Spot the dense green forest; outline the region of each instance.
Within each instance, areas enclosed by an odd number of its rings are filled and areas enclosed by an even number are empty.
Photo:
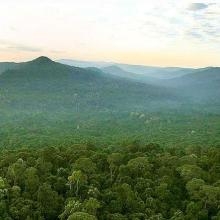
[[[180,77],[175,79],[153,80],[148,78],[136,80],[132,72],[128,78],[124,77],[125,72],[121,71],[116,74],[111,74],[96,68],[79,68],[56,63],[44,56],[32,61],[18,64],[12,63],[0,63],[0,220],[96,220],[194,220],[220,220],[220,214],[220,98],[220,79],[219,68],[208,68],[196,71],[182,75],[184,70],[178,69]]]
[[[122,143],[128,141],[136,140],[137,139],[145,143],[157,143],[164,147],[178,146],[176,147],[199,146],[203,147],[212,146],[220,146],[220,118],[219,114],[193,112],[195,113],[185,113],[176,111],[158,113],[140,112],[107,113],[83,112],[78,113],[74,112],[68,113],[59,112],[55,113],[47,112],[14,112],[13,115],[0,110],[0,118],[1,122],[0,133],[0,144],[1,148],[6,148],[31,147],[36,148],[48,146],[61,146],[64,144],[83,143],[90,142],[102,146]]]
[[[201,148],[197,147],[177,148],[162,148],[158,145],[152,144],[145,145],[135,141],[135,142],[103,148],[95,146],[90,143],[78,145],[64,145],[60,147],[35,149],[3,150],[0,154],[0,219],[9,220],[15,219],[24,220],[37,220],[44,219],[53,220],[57,219],[66,220],[93,220],[97,219],[110,220],[124,220],[128,219],[135,220],[141,219],[158,220],[166,219],[173,220],[220,220],[220,168],[220,152],[218,148]]]

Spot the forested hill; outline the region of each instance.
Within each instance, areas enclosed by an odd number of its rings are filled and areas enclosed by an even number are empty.
[[[165,86],[152,84],[148,81],[138,82],[131,72],[130,78],[125,77],[126,71],[111,67],[112,74],[105,72],[93,67],[87,68],[73,67],[55,62],[46,57],[40,57],[32,61],[4,66],[4,70],[0,76],[0,220],[158,220],[220,220],[220,168],[220,136],[219,132],[220,124],[219,103],[217,95],[219,90],[216,69],[209,76],[204,72],[197,74],[187,75],[175,80],[164,80]],[[206,98],[199,101],[199,97]],[[211,100],[211,94],[215,94]]]
[[[198,145],[203,146],[220,144],[220,138],[218,134],[219,122],[219,100],[217,96],[219,89],[210,83],[205,90],[198,90],[194,83],[190,84],[188,88],[181,85],[176,87],[170,85],[171,80],[164,80],[162,85],[155,85],[148,81],[137,81],[134,77],[129,79],[120,74],[126,74],[125,70],[115,74],[106,73],[96,68],[82,68],[65,65],[53,61],[46,57],[40,57],[32,61],[7,65],[7,69],[0,76],[0,148],[19,148],[25,146],[38,148],[48,146],[59,146],[68,143],[83,143],[88,141],[101,144],[103,146],[139,139],[148,143],[152,142],[161,144],[165,146],[173,146]],[[213,81],[216,85],[217,80]]]
[[[181,77],[177,78],[167,81],[167,85],[177,89],[182,93],[188,96],[192,100],[196,103],[200,102],[201,103],[205,103],[206,107],[208,105],[214,105],[219,106],[220,104],[220,68],[218,67],[208,67],[206,68],[199,69],[197,70],[192,72]]]
[[[207,86],[211,83],[215,83],[213,82],[219,83],[220,79],[220,67],[209,67],[205,68],[202,68],[195,71],[195,70],[191,73],[189,73],[181,77],[175,79],[169,80],[178,83],[178,86],[188,86],[194,84],[198,85],[201,84],[207,84]]]
[[[0,74],[1,74],[7,70],[11,69],[15,69],[18,65],[17,63],[9,62],[0,62]]]
[[[114,111],[123,110],[134,109],[135,107],[145,109],[152,102],[161,102],[169,100],[175,100],[175,95],[171,93],[169,89],[153,85],[136,82],[126,79],[116,78],[106,74],[95,68],[81,68],[68,66],[54,62],[44,56],[29,62],[18,64],[15,69],[8,70],[1,74],[0,78],[1,94],[2,94],[1,105],[8,107],[14,107],[20,109],[24,108],[24,110],[31,109],[42,109],[47,110],[58,109],[75,109],[76,105],[80,105],[80,110],[84,110],[90,108],[90,110],[116,110]]]

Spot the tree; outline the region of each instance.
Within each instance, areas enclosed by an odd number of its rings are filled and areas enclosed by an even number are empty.
[[[74,163],[73,168],[75,170],[79,170],[81,171],[89,177],[96,172],[96,164],[92,162],[93,161],[89,158],[80,158]]]
[[[55,219],[58,214],[61,211],[62,199],[58,194],[58,193],[52,190],[50,185],[49,185],[45,183],[43,185],[39,187],[38,193],[37,196],[37,200],[39,204],[41,213],[45,216],[46,219]]]
[[[82,203],[78,201],[73,198],[69,198],[67,201],[67,205],[66,203],[65,208],[63,213],[59,215],[59,217],[61,220],[65,220],[70,216],[74,214],[76,212],[80,212],[82,209]]]
[[[86,212],[90,214],[95,216],[97,211],[97,208],[98,210],[101,206],[100,202],[96,199],[94,198],[89,198],[88,200],[84,201],[83,206]]]
[[[204,180],[200,179],[197,179],[195,178],[191,180],[186,184],[186,189],[187,189],[189,194],[193,200],[200,200],[201,198],[200,191],[202,186],[206,184],[205,183]]]
[[[115,204],[120,204],[121,212],[123,214],[142,212],[144,209],[144,203],[135,193],[132,189],[130,185],[124,183],[124,184],[116,186],[115,190],[117,193],[116,199],[117,203]]]
[[[122,164],[123,156],[122,154],[118,153],[114,153],[110,154],[107,158],[107,161],[109,165],[110,173],[111,182],[113,181],[113,177],[118,170],[119,166]]]
[[[84,174],[83,174],[81,170],[76,170],[78,171],[73,171],[72,175],[68,177],[68,183],[70,187],[70,190],[72,190],[72,186],[75,185],[75,193],[77,197],[78,195],[79,189],[81,184],[86,183],[87,179],[87,176]]]
[[[37,173],[37,169],[33,167],[28,167],[30,168],[27,168],[24,175],[25,177],[25,179],[24,179],[26,191],[30,191],[28,192],[32,193],[36,192],[40,184],[39,185],[40,181]]]
[[[8,216],[7,205],[7,201],[8,189],[6,188],[6,184],[4,179],[1,176],[0,179],[0,219],[6,219]]]
[[[22,158],[19,159],[14,163],[8,167],[7,175],[7,179],[11,181],[13,185],[19,185],[21,186],[24,179],[23,177],[25,169],[26,169],[26,165]]]
[[[69,216],[67,220],[96,220],[98,219],[94,216],[84,212],[77,212],[75,213],[70,216]]]
[[[5,180],[1,177],[0,178],[0,199],[4,199],[7,194],[8,190],[6,186]]]
[[[177,168],[177,170],[186,182],[194,178],[195,178],[199,179],[203,177],[203,173],[204,174],[202,169],[196,165],[190,165],[186,164],[182,166]]]
[[[138,157],[130,160],[129,161],[126,166],[121,166],[120,174],[123,175],[121,171],[125,172],[125,175],[127,175],[133,178],[142,177],[148,176],[149,175],[149,171],[151,171],[152,166],[149,162],[147,158],[148,157]]]
[[[215,208],[217,210],[220,206],[220,187],[217,187],[209,185],[202,185],[201,188],[200,192],[201,194],[201,198],[203,202],[205,210],[206,209],[211,209]]]
[[[14,186],[10,188],[9,193],[9,198],[10,200],[17,199],[21,196],[21,188],[18,186]]]

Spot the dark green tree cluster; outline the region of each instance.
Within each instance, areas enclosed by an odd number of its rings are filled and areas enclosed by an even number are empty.
[[[136,142],[123,146],[99,148],[90,144],[84,145],[74,145],[70,147],[64,147],[36,149],[5,150],[0,153],[0,220],[53,220],[57,219],[62,220],[143,220],[147,219],[152,220],[220,220],[220,148],[202,148],[196,147],[183,149],[177,148],[164,149],[157,145],[153,144],[144,145]]]

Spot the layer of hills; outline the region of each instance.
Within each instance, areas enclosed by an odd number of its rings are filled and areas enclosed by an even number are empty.
[[[175,94],[171,94],[170,89],[163,87],[134,81],[119,77],[115,77],[110,74],[105,73],[99,69],[95,68],[82,68],[69,66],[55,62],[45,57],[41,57],[31,61],[10,66],[8,66],[8,70],[4,71],[0,76],[0,85],[3,93],[7,90],[6,96],[7,95],[12,92],[16,94],[19,100],[12,101],[13,105],[18,104],[22,109],[23,105],[32,107],[38,105],[38,100],[41,107],[45,106],[49,108],[56,109],[65,108],[74,109],[77,101],[80,105],[80,109],[85,110],[87,109],[104,111],[113,110],[117,111],[122,109],[126,110],[136,108],[143,108],[149,107],[149,103],[154,102],[171,101],[176,99]],[[9,103],[10,97],[7,100]]]
[[[196,102],[218,102],[220,93],[219,84],[220,86],[220,68],[216,67],[210,67],[198,69],[149,67],[145,66],[122,64],[115,64],[104,62],[92,62],[63,60],[55,62],[46,57],[40,57],[32,61],[21,63],[0,63],[0,81],[1,87],[11,87],[16,88],[23,87],[24,90],[29,89],[39,89],[50,92],[62,92],[66,96],[71,96],[72,94],[78,94],[84,102],[84,108],[88,103],[93,104],[93,107],[100,109],[109,108],[114,106],[116,110],[120,106],[132,109],[135,105],[142,108],[153,107],[148,103],[158,103],[162,104],[171,101],[178,103],[191,101]],[[67,63],[72,65],[63,64],[61,63]]]
[[[126,74],[128,75],[133,74],[138,75],[140,76],[142,80],[145,76],[148,80],[149,78],[164,79],[169,79],[179,77],[191,72],[195,71],[195,69],[189,68],[169,67],[158,67],[139,65],[134,65],[117,63],[109,62],[101,62],[81,61],[65,59],[64,59],[56,61],[63,64],[85,68],[88,67],[95,67],[112,72],[112,69],[115,68],[115,73],[123,71],[130,74]],[[116,70],[117,67],[118,70]]]
[[[220,141],[219,83],[219,68],[207,68],[170,79],[159,79],[148,76],[140,79],[138,73],[133,73],[116,66],[110,66],[101,68],[93,67],[80,68],[62,64],[53,61],[46,57],[41,57],[29,62],[0,64],[2,71],[0,78],[0,190],[0,219],[9,220],[15,219],[20,220],[40,219],[55,220],[98,220],[158,219],[177,220],[219,220],[220,176],[220,155],[219,151]],[[215,107],[217,113],[212,113]]]
[[[32,61],[20,63],[0,63],[0,147],[16,146],[24,143],[28,146],[37,146],[45,144],[55,144],[69,141],[80,142],[90,139],[99,142],[117,142],[123,140],[136,138],[166,145],[203,144],[220,144],[218,132],[219,125],[220,89],[220,69],[211,67],[202,69],[192,69],[166,68],[156,68],[160,75],[169,74],[173,77],[166,77],[154,76],[134,71],[135,67],[127,69],[119,65],[94,66],[78,67],[55,62],[46,57],[40,57]]]
[[[208,102],[210,101],[218,102],[218,98],[220,94],[220,68],[209,67],[200,69],[166,68],[149,67],[128,65],[122,64],[106,66],[108,63],[102,63],[103,67],[97,68],[97,64],[93,63],[84,64],[85,68],[71,66],[53,61],[46,57],[40,57],[32,61],[20,63],[0,63],[0,81],[1,89],[7,88],[9,92],[9,87],[14,92],[18,89],[18,93],[22,92],[29,93],[45,92],[45,95],[52,95],[54,98],[50,102],[57,103],[59,98],[67,108],[70,104],[76,95],[80,101],[82,110],[90,107],[97,110],[111,110],[143,108],[151,108],[156,103],[160,105],[166,104],[171,102],[176,103],[180,103],[194,100],[195,102],[203,100]],[[170,76],[172,79],[161,79],[162,75]],[[95,67],[87,67],[93,64]],[[141,69],[144,71],[140,74]],[[58,104],[57,108],[61,108]],[[133,69],[133,72],[128,71]]]
[[[99,67],[103,72],[119,77],[131,79],[135,81],[170,88],[175,88],[173,92],[177,93],[181,96],[186,98],[187,97],[193,102],[217,102],[220,100],[218,98],[220,94],[219,91],[220,67],[210,67],[194,69],[192,68],[166,67],[155,67],[139,65],[133,65],[116,63],[100,62],[74,61],[76,60],[59,60],[58,62],[81,67],[88,67],[90,66]]]

